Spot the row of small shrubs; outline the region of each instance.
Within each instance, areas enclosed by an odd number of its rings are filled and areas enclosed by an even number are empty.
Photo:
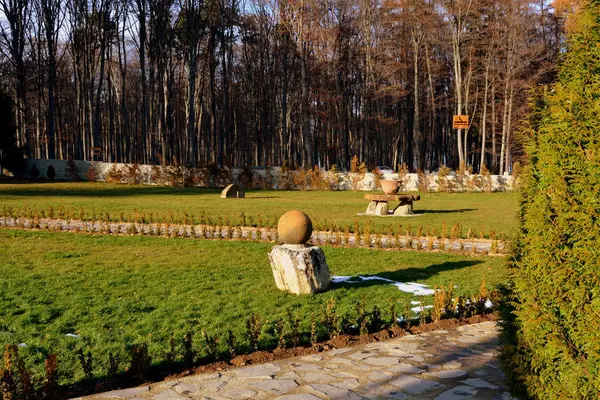
[[[161,346],[163,350],[160,354],[150,354],[147,342],[132,343],[122,347],[120,352],[110,352],[106,355],[94,354],[93,349],[86,345],[85,338],[80,338],[83,344],[73,349],[83,378],[78,384],[88,386],[88,391],[100,384],[129,384],[158,379],[170,373],[218,361],[229,361],[237,356],[257,351],[267,351],[301,346],[319,349],[324,341],[344,335],[366,335],[388,330],[387,335],[395,336],[419,325],[451,318],[461,319],[492,312],[492,302],[497,302],[495,291],[488,295],[484,279],[479,293],[472,296],[452,296],[455,287],[451,284],[444,288],[436,288],[433,309],[422,309],[417,318],[413,318],[409,303],[400,318],[395,299],[388,299],[389,309],[385,312],[375,305],[369,309],[364,298],[356,303],[353,310],[341,313],[333,296],[324,303],[322,313],[311,312],[309,320],[305,321],[299,312],[288,309],[283,317],[271,319],[252,313],[245,321],[245,328],[236,335],[232,329],[214,335],[203,329],[191,329],[182,335],[171,335],[169,340]],[[58,354],[50,352],[43,358],[43,374],[39,373],[42,369],[23,359],[16,344],[10,344],[5,347],[0,380],[0,390],[3,400],[32,399],[55,399],[69,387],[60,387],[60,360],[69,358],[67,354]]]
[[[21,218],[15,220],[13,227],[22,228],[49,230],[57,232],[65,231],[79,233],[123,234],[172,238],[182,238],[224,240],[244,240],[264,242],[278,242],[278,234],[275,228],[243,228],[240,226],[214,225],[185,225],[166,223],[153,223],[149,224],[125,223],[123,232],[122,226],[116,226],[106,221],[93,221],[82,224],[68,220],[54,223],[42,222],[36,219],[28,220]],[[433,237],[412,236],[404,235],[398,232],[393,236],[379,233],[371,234],[367,229],[365,233],[357,233],[351,234],[348,229],[342,232],[338,231],[324,237],[317,235],[308,242],[317,245],[327,245],[335,247],[358,247],[393,250],[442,251],[474,254],[478,252],[477,247],[472,247],[470,251],[466,251],[464,238],[458,241],[458,248],[454,248],[452,239],[437,239]],[[499,243],[495,238],[491,244],[490,250],[480,250],[479,254],[496,254],[500,252]],[[7,226],[6,221],[1,224]]]
[[[237,216],[215,217],[201,213],[196,215],[185,211],[181,213],[148,213],[135,210],[131,213],[120,212],[113,214],[93,208],[89,210],[82,208],[66,208],[62,206],[41,208],[25,205],[21,209],[3,205],[0,217],[18,219],[26,219],[38,222],[42,219],[51,219],[88,221],[112,223],[163,224],[226,226],[233,227],[276,228],[278,221],[278,215],[257,216],[247,215],[242,212]],[[437,239],[448,239],[452,240],[463,239],[472,240],[477,239],[482,240],[487,239],[494,240],[501,239],[494,230],[487,231],[483,230],[465,229],[460,223],[450,226],[443,221],[439,229],[408,225],[392,224],[385,226],[374,226],[371,220],[361,224],[357,219],[350,225],[344,225],[324,219],[323,221],[313,221],[314,231],[326,232],[343,237],[347,234],[372,235],[382,235],[394,237],[399,235]]]
[[[29,220],[22,218],[17,218],[12,226],[18,228],[39,229],[60,232],[65,231],[79,233],[123,234],[172,238],[182,238],[224,240],[245,240],[263,242],[278,242],[278,234],[276,229],[271,227],[261,228],[247,228],[239,226],[217,225],[186,225],[166,223],[124,223],[124,226],[115,225],[105,221],[94,221],[81,223],[68,220],[51,223],[47,222],[40,223],[38,219]],[[399,231],[394,235],[371,234],[367,228],[364,233],[357,233],[351,234],[349,228],[342,232],[336,231],[323,237],[318,234],[308,242],[317,245],[327,245],[335,247],[358,247],[393,250],[442,251],[475,254],[479,251],[475,246],[466,251],[464,239],[458,240],[458,248],[453,247],[453,239],[403,235]],[[500,252],[498,240],[494,239],[491,244],[490,250],[480,250],[479,254],[496,254]],[[6,220],[1,224],[8,227]]]

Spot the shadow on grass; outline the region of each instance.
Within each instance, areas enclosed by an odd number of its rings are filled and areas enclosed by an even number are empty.
[[[468,212],[477,211],[477,209],[469,208],[465,208],[461,209],[441,210],[431,210],[421,209],[415,210],[416,213],[423,214],[440,214],[457,213],[461,213]]]
[[[483,261],[477,260],[465,260],[461,261],[450,261],[439,264],[432,265],[425,268],[411,268],[403,269],[391,272],[384,272],[373,274],[367,276],[376,276],[399,282],[412,282],[426,280],[440,273],[448,271],[452,271],[470,267],[483,263]],[[331,288],[361,288],[380,285],[388,285],[391,283],[381,280],[369,280],[353,283],[333,283]]]

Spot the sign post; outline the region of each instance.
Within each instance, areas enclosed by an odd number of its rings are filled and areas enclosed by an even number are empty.
[[[469,127],[469,116],[467,115],[454,115],[453,118],[453,129],[468,129]]]
[[[97,162],[100,157],[101,148],[99,147],[93,147],[92,150],[92,160]]]

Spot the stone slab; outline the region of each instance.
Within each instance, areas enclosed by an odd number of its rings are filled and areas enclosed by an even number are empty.
[[[494,390],[499,388],[500,387],[496,385],[483,380],[484,379],[476,378],[472,378],[461,381],[461,382],[467,385],[479,388],[493,389]]]
[[[263,379],[270,379],[274,376],[280,371],[280,367],[272,363],[268,363],[259,365],[246,367],[241,368],[235,371],[237,379],[238,378]]]
[[[179,394],[170,389],[168,389],[152,397],[152,400],[191,400],[190,398]]]
[[[365,194],[363,199],[374,201],[379,201],[383,202],[384,201],[388,202],[393,201],[420,201],[420,195],[410,195],[406,194],[392,195],[366,194]]]
[[[462,385],[450,389],[442,393],[434,399],[437,400],[456,400],[469,399],[474,398],[477,394],[477,389],[473,387]]]
[[[282,395],[298,387],[298,384],[293,380],[269,380],[252,384],[251,387],[260,390],[268,392],[271,394]]]
[[[388,368],[387,370],[394,373],[411,374],[419,374],[427,371],[425,371],[425,370],[417,367],[410,364],[405,363],[401,363]]]
[[[253,398],[256,394],[256,392],[248,389],[242,388],[233,388],[229,390],[222,393],[221,394],[223,397],[228,398],[233,400],[242,399],[246,399]]]
[[[434,381],[412,377],[413,376],[401,376],[389,382],[392,385],[401,389],[401,390],[411,394],[418,395],[422,394],[426,392],[438,389],[445,387],[445,385]]]
[[[453,369],[455,370],[442,370],[428,373],[428,374],[437,377],[435,378],[446,379],[453,379],[463,377],[467,375],[467,371],[462,370],[458,369]]]
[[[309,386],[317,392],[321,394],[337,400],[362,400],[362,396],[355,393],[350,390],[340,388],[332,385],[326,384],[314,384]]]

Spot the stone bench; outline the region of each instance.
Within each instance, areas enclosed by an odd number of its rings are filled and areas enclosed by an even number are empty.
[[[413,201],[420,201],[420,195],[408,195],[404,194],[394,195],[379,195],[367,194],[363,197],[370,202],[366,211],[366,215],[371,215],[384,216],[389,215],[389,202],[397,201],[399,203],[393,210],[391,214],[395,216],[405,216],[413,214]]]

